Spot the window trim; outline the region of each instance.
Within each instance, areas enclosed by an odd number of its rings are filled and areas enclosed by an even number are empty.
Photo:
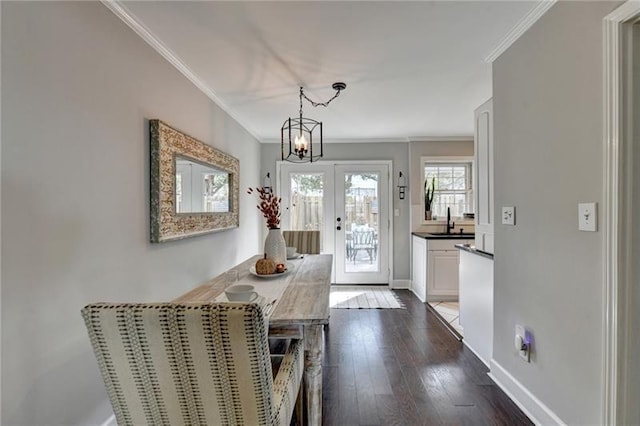
[[[425,220],[423,211],[425,202],[425,195],[423,187],[425,179],[425,174],[424,170],[427,163],[431,163],[454,164],[458,163],[463,164],[471,164],[471,171],[470,175],[472,194],[471,206],[475,209],[475,160],[474,156],[420,156],[420,179],[421,185],[420,208],[421,216],[420,223],[424,225],[444,223],[447,219],[438,218],[434,220]],[[452,216],[452,219],[454,219],[460,223],[474,223],[474,219],[464,219],[458,216]]]

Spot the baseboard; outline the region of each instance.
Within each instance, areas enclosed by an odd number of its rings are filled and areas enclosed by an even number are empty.
[[[490,363],[489,363],[482,357],[477,353],[475,349],[474,349],[468,344],[466,340],[463,339],[462,341],[465,346],[481,361],[490,369],[491,367]]]
[[[392,280],[390,288],[394,289],[410,289],[411,285],[411,280]]]
[[[505,369],[493,359],[491,359],[489,376],[509,397],[529,418],[535,425],[566,425],[552,410],[543,403]]]
[[[426,303],[426,301],[421,298],[419,294],[418,294],[411,288],[407,288],[407,290],[411,291],[421,303]]]

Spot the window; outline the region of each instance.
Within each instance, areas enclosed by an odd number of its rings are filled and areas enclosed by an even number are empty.
[[[431,207],[432,217],[434,220],[446,218],[447,212],[447,208],[450,208],[451,217],[463,218],[463,213],[471,213],[474,209],[473,201],[472,178],[472,161],[469,159],[463,159],[455,160],[451,159],[443,160],[423,159],[423,185],[426,181],[425,189],[434,186],[433,199]],[[424,202],[425,194],[423,193],[422,198]]]

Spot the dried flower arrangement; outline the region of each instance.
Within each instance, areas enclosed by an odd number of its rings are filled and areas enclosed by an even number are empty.
[[[266,189],[263,187],[256,187],[255,192],[257,192],[259,199],[259,203],[257,207],[262,213],[267,220],[267,227],[270,229],[279,229],[280,219],[280,206],[281,198],[274,195],[270,189]],[[252,188],[248,188],[247,194],[253,194],[255,190]]]

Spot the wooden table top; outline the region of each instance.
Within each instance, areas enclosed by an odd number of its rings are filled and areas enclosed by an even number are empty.
[[[277,302],[274,310],[269,318],[269,325],[306,324],[324,324],[329,322],[329,299],[332,262],[332,255],[328,254],[305,255],[303,259],[296,261],[296,267],[292,272],[278,279],[286,280],[286,287],[282,295]],[[175,299],[173,303],[212,302],[222,293],[228,285],[224,279],[223,273],[202,285]],[[231,269],[239,270],[239,281],[245,279],[250,276],[249,269],[262,257],[257,254]],[[257,292],[259,292],[259,284],[255,284]]]

